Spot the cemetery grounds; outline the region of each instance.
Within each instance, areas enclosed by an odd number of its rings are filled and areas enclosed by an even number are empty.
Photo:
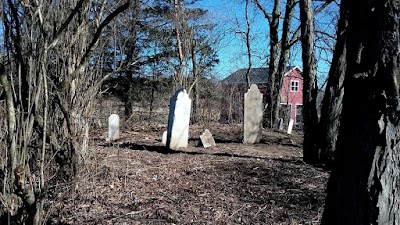
[[[48,224],[319,224],[323,209],[326,185],[329,173],[320,168],[307,165],[302,161],[302,133],[295,130],[291,136],[276,130],[264,129],[261,143],[252,145],[242,145],[242,125],[231,125],[214,124],[205,126],[196,125],[190,127],[189,147],[176,151],[166,151],[161,142],[162,135],[167,127],[158,125],[148,126],[135,126],[120,130],[120,139],[110,146],[105,141],[106,134],[103,130],[91,131],[90,156],[79,181],[75,186],[65,185],[54,188],[54,195],[46,202]],[[217,146],[205,149],[201,147],[199,137],[205,129],[209,129],[215,138]]]

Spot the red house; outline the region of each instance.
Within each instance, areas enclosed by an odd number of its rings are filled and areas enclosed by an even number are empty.
[[[282,108],[286,108],[290,113],[292,119],[294,120],[295,124],[302,124],[302,118],[303,96],[303,83],[302,72],[299,67],[296,66],[287,71],[284,76],[284,81],[282,86],[281,103]]]
[[[302,124],[302,114],[303,96],[302,92],[303,88],[303,83],[302,72],[300,68],[296,66],[292,67],[287,67],[283,82],[280,106],[281,106],[280,115],[286,122],[290,118],[294,119],[295,124]],[[240,69],[221,81],[225,94],[226,98],[221,111],[221,122],[242,122],[243,110],[243,94],[247,91],[245,75],[247,69]],[[250,81],[251,83],[255,83],[264,95],[264,103],[266,103],[268,93],[268,68],[252,68],[249,75]]]

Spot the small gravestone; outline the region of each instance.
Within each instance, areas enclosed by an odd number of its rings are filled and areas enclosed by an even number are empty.
[[[279,118],[278,123],[278,127],[281,132],[284,128],[284,122],[283,118]]]
[[[202,143],[204,148],[212,147],[216,145],[215,141],[211,133],[207,128],[202,134],[201,136],[200,134],[200,139]]]
[[[108,123],[108,137],[106,140],[106,141],[111,142],[119,138],[119,127],[120,119],[118,115],[116,114],[112,114],[109,116]]]
[[[182,89],[177,90],[174,96],[171,98],[170,103],[168,122],[166,146],[170,149],[174,149],[183,148],[188,146],[189,130],[190,115],[191,107],[191,100],[185,89],[181,88]]]
[[[287,131],[287,134],[291,134],[292,133],[293,123],[294,125],[294,120],[292,119],[290,119]]]
[[[252,144],[257,143],[261,140],[262,136],[262,131],[263,109],[263,96],[260,92],[256,84],[252,84],[250,88],[246,94],[245,92],[244,103],[244,134],[243,143]]]
[[[167,141],[167,131],[164,131],[162,137],[162,144],[166,145]]]

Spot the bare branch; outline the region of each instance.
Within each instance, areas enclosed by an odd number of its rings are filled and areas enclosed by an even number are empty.
[[[71,75],[71,79],[75,79],[79,72],[80,71],[85,67],[91,55],[95,48],[95,46],[99,39],[101,35],[102,30],[119,14],[121,13],[129,7],[130,3],[130,1],[129,0],[124,3],[124,4],[120,6],[116,9],[109,15],[106,18],[100,25],[97,29],[88,48],[83,56],[80,61],[80,66],[77,68],[75,70]]]

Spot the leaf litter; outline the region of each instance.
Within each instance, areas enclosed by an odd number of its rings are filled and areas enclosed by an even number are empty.
[[[302,163],[302,136],[300,131],[291,135],[268,129],[263,130],[263,138],[259,144],[245,145],[241,143],[242,130],[241,126],[216,124],[211,126],[191,126],[190,133],[189,147],[175,151],[167,151],[161,143],[162,132],[167,128],[158,126],[135,126],[121,133],[121,138],[111,145],[107,144],[101,132],[93,132],[90,147],[90,155],[79,181],[73,185],[55,188],[54,192],[59,194],[52,195],[47,199],[45,208],[49,224],[319,224],[324,202],[326,185],[329,173],[321,169]],[[209,129],[215,138],[217,146],[205,149],[199,146],[199,137],[205,128]]]

